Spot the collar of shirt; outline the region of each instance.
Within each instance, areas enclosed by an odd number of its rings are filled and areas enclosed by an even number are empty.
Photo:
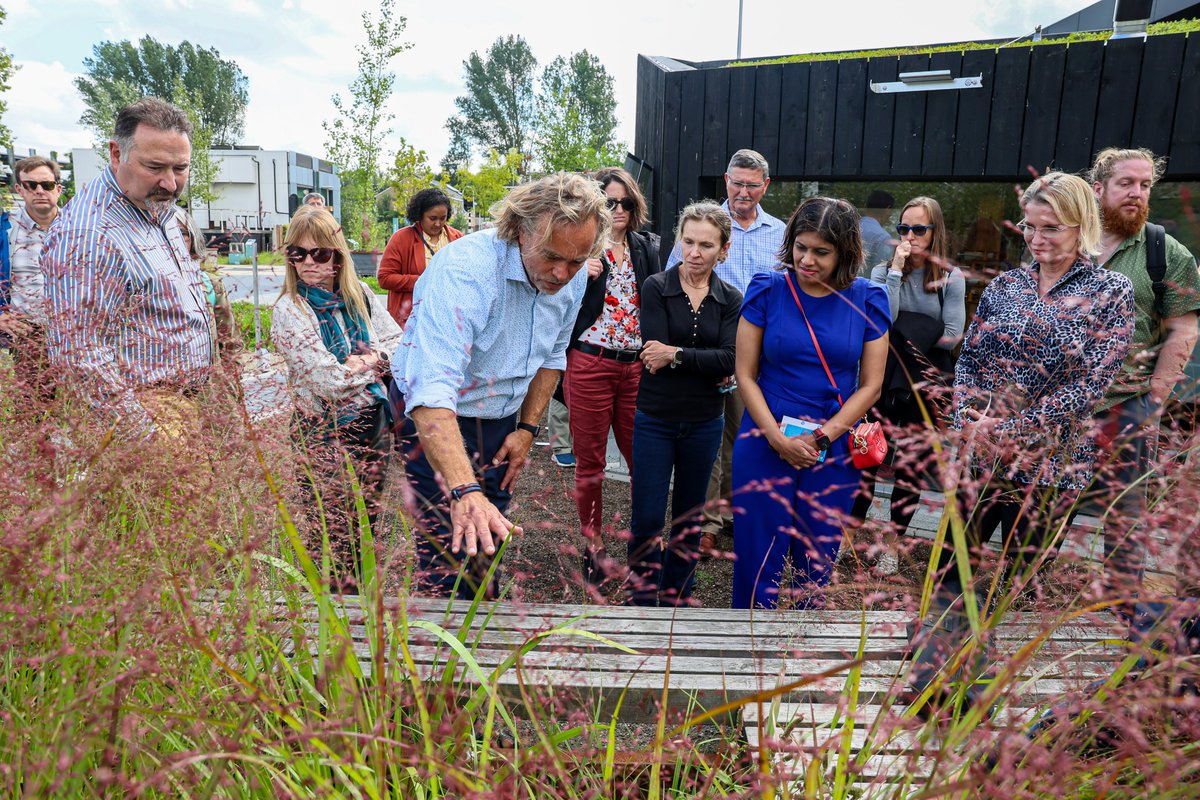
[[[730,214],[734,232],[740,231],[744,233],[748,233],[762,226],[772,227],[781,221],[764,211],[761,204],[756,205],[756,214],[755,221],[751,224],[749,228],[743,228],[737,221],[729,211],[729,203],[726,199],[721,206],[726,212]]]
[[[495,241],[498,251],[498,255],[503,261],[502,273],[507,280],[524,284],[532,290],[536,291],[529,279],[521,257],[519,243],[504,241],[497,236]]]
[[[1125,251],[1129,249],[1145,242],[1146,236],[1146,230],[1144,224],[1141,229],[1135,234],[1126,238],[1111,255],[1106,263],[1106,266],[1114,261],[1120,255]]]
[[[684,291],[678,265],[666,271],[663,293],[664,297],[683,295]],[[714,272],[710,276],[708,292],[707,296],[712,298],[717,304],[725,305],[729,302],[729,298],[725,283]]]
[[[1089,257],[1080,257],[1074,263],[1053,286],[1048,294],[1056,291],[1075,279],[1080,273],[1098,268]],[[1038,276],[1040,272],[1040,265],[1036,261],[1021,273],[1036,291],[1038,283]]]
[[[44,233],[48,231],[48,227],[42,227],[30,216],[26,207],[22,206],[13,217],[14,224],[29,232],[38,231]]]
[[[174,212],[171,208],[167,208],[160,218],[156,219],[146,210],[137,205],[122,189],[111,166],[109,166],[100,174],[100,178],[111,193],[121,201],[118,208],[122,216],[126,217],[129,221],[155,225],[161,227],[174,216]]]

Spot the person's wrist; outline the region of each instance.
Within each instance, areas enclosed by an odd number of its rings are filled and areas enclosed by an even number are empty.
[[[449,495],[452,502],[460,501],[472,494],[478,494],[482,495],[484,490],[478,482],[468,482],[457,485],[449,490]]]

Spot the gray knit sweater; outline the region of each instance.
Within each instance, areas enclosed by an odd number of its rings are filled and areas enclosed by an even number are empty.
[[[893,322],[901,310],[923,314],[942,319],[944,326],[943,336],[934,346],[948,350],[953,349],[962,337],[965,324],[965,280],[959,269],[953,269],[944,290],[944,307],[940,304],[937,291],[928,293],[924,289],[924,268],[915,268],[902,282],[900,273],[889,271],[888,265],[880,264],[872,269],[871,282],[884,286],[887,290]]]

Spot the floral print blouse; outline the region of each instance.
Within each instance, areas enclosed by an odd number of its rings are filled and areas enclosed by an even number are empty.
[[[641,349],[642,343],[639,321],[640,311],[640,300],[634,268],[630,259],[629,249],[627,246],[622,261],[617,265],[612,249],[607,249],[601,254],[607,268],[606,292],[601,313],[594,324],[584,330],[579,337],[579,341],[614,350],[636,351]]]

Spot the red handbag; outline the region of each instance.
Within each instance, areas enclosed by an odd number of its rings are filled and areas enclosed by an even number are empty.
[[[854,466],[860,469],[875,467],[882,464],[888,451],[888,445],[882,426],[879,422],[869,422],[865,416],[850,432],[850,450]],[[792,281],[792,276],[789,271],[785,276],[794,300],[801,313],[814,344],[815,349],[830,382],[837,394],[839,403],[845,405],[842,397],[822,352],[819,342],[804,310]]]

